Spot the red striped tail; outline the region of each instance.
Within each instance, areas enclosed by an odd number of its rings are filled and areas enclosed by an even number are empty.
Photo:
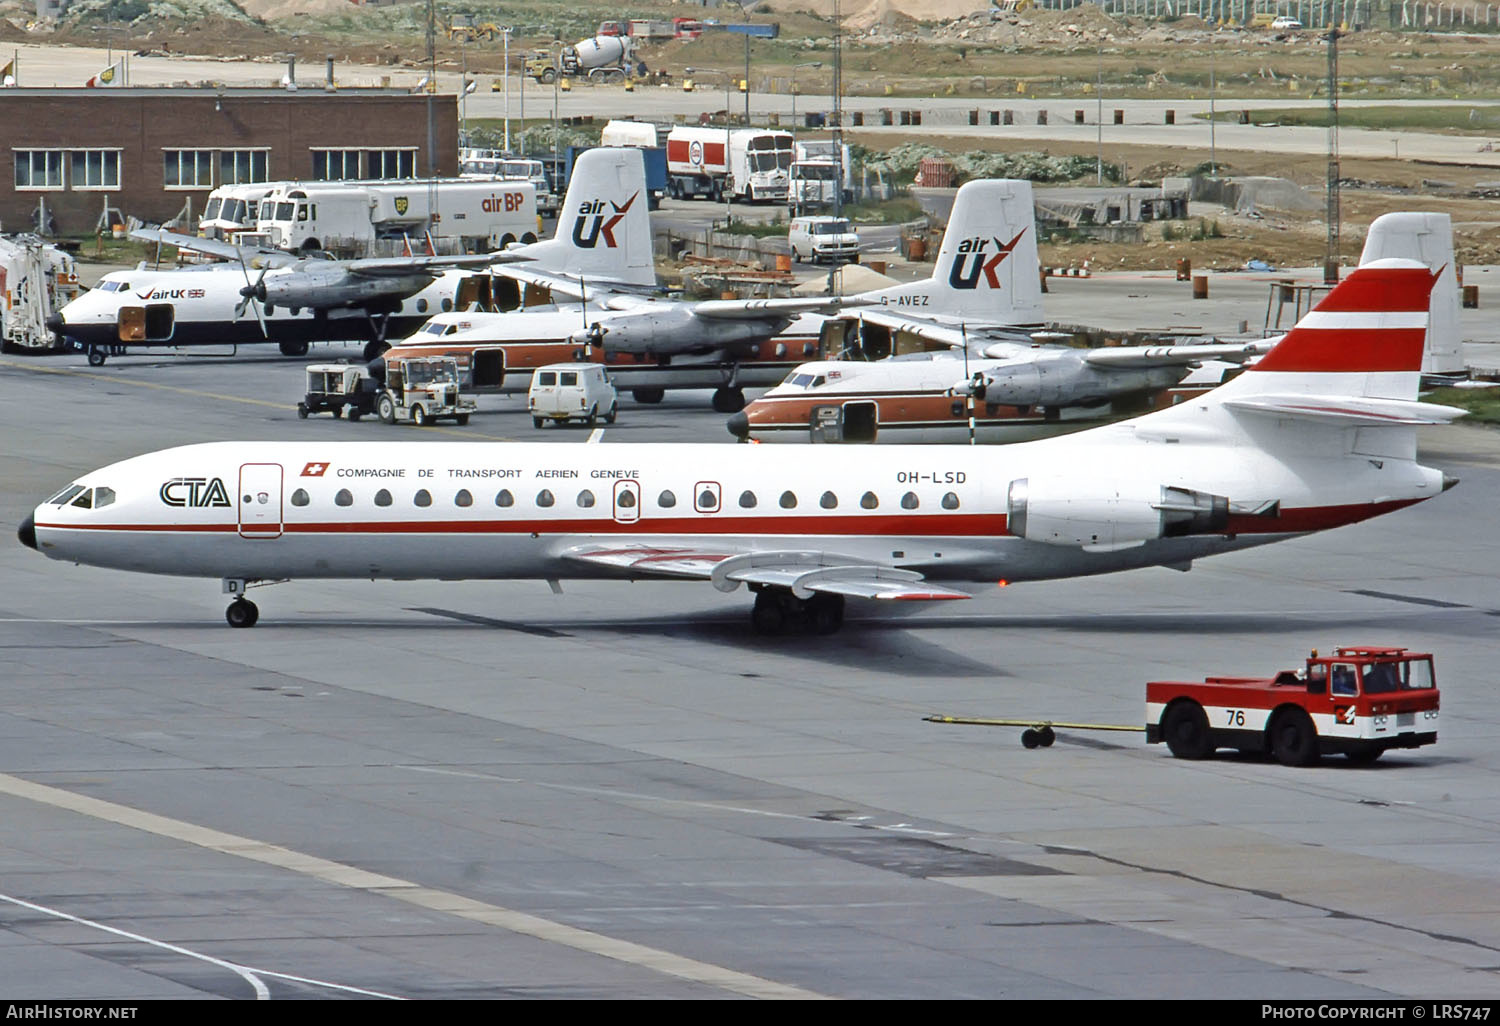
[[[1420,372],[1424,353],[1431,292],[1438,276],[1418,262],[1401,259],[1388,259],[1361,266],[1337,286],[1252,368],[1257,372]]]

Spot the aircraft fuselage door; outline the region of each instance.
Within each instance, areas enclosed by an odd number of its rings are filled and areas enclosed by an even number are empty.
[[[120,342],[143,342],[146,337],[146,311],[144,307],[122,306],[117,310],[117,336]]]
[[[615,521],[621,523],[635,523],[640,517],[640,504],[639,483],[631,478],[616,481],[613,491],[613,513]]]
[[[282,489],[283,470],[280,464],[243,464],[240,470],[237,498],[239,533],[242,537],[254,539],[270,539],[280,537],[283,532]]]

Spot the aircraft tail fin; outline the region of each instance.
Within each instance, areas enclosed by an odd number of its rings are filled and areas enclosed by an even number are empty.
[[[527,246],[525,253],[534,260],[526,265],[532,270],[579,276],[585,279],[648,286],[656,285],[644,157],[636,148],[597,147],[583,152],[575,163],[553,239]]]
[[[861,296],[894,308],[911,308],[914,314],[987,324],[1036,324],[1044,321],[1032,188],[1029,181],[994,179],[970,181],[959,188],[931,277],[921,281],[866,293]]]
[[[1423,374],[1462,374],[1465,369],[1460,328],[1460,300],[1450,215],[1444,213],[1424,212],[1395,212],[1380,216],[1371,224],[1360,260],[1361,265],[1380,259],[1397,258],[1416,260],[1439,274],[1431,293],[1430,315],[1425,352],[1421,369]]]

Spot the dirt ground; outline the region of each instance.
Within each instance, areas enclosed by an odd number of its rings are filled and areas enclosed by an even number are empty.
[[[1074,97],[1085,95],[1102,79],[1105,97],[1205,95],[1212,74],[1220,96],[1315,96],[1326,87],[1326,44],[1318,34],[1231,30],[1183,17],[1172,22],[1111,18],[1092,5],[1061,12],[1034,10],[993,19],[976,4],[918,0],[843,0],[846,33],[843,50],[845,91],[854,94]],[[272,55],[293,52],[315,62],[332,53],[337,61],[415,67],[425,63],[425,41],[413,7],[358,7],[339,0],[250,0],[244,6],[262,21],[152,16],[127,24],[69,23],[28,27],[30,0],[0,0],[0,39],[129,47],[143,53]],[[1343,161],[1341,263],[1355,263],[1370,219],[1399,208],[1446,211],[1453,216],[1458,259],[1464,263],[1500,263],[1500,204],[1474,195],[1476,185],[1500,180],[1500,171],[1391,160]],[[1500,97],[1500,35],[1375,31],[1354,32],[1341,43],[1340,94],[1348,98]],[[1293,214],[1261,209],[1258,219],[1207,209],[1202,220],[1208,239],[1162,239],[1163,222],[1149,226],[1145,244],[1043,241],[1043,260],[1048,264],[1167,268],[1186,255],[1199,267],[1239,267],[1252,258],[1278,265],[1321,264],[1327,252],[1323,211]],[[779,0],[749,20],[780,22],[780,38],[755,42],[757,88],[774,84],[796,65],[822,60],[822,69],[803,68],[796,81],[809,94],[826,89],[832,66],[831,0]],[[670,17],[685,14],[683,7],[647,2],[622,13],[612,0],[521,0],[500,4],[478,0],[465,6],[484,20],[516,25],[512,61],[556,34],[589,32],[601,20],[625,14]],[[743,67],[743,40],[721,33],[696,41],[659,44],[642,53],[652,67],[679,69],[690,64],[736,71]],[[1231,153],[1221,173],[1287,177],[1320,196],[1327,173],[1322,157]],[[1207,161],[1207,151],[1115,146],[1106,158],[1124,164],[1129,179],[1153,183]],[[440,66],[493,74],[503,69],[499,42],[458,45],[439,31],[435,50]],[[922,139],[956,152],[977,147],[974,139]],[[1046,151],[1093,156],[1093,147],[1054,143]],[[882,149],[907,140],[884,135]],[[1187,232],[1199,226],[1197,206]],[[964,14],[933,19],[938,11]]]

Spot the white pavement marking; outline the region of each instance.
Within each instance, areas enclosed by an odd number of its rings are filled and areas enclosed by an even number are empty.
[[[223,853],[294,871],[325,882],[366,891],[415,906],[452,915],[680,978],[752,997],[791,999],[817,999],[824,995],[516,911],[277,846],[36,783],[7,774],[0,774],[0,792]]]
[[[245,966],[220,959],[173,944],[127,931],[52,908],[0,893],[0,900],[25,908],[203,961],[230,970],[248,981],[254,989],[257,1000],[270,1000],[269,990],[258,977],[266,976],[373,997],[395,1000],[404,1000],[398,996],[356,987]]]

